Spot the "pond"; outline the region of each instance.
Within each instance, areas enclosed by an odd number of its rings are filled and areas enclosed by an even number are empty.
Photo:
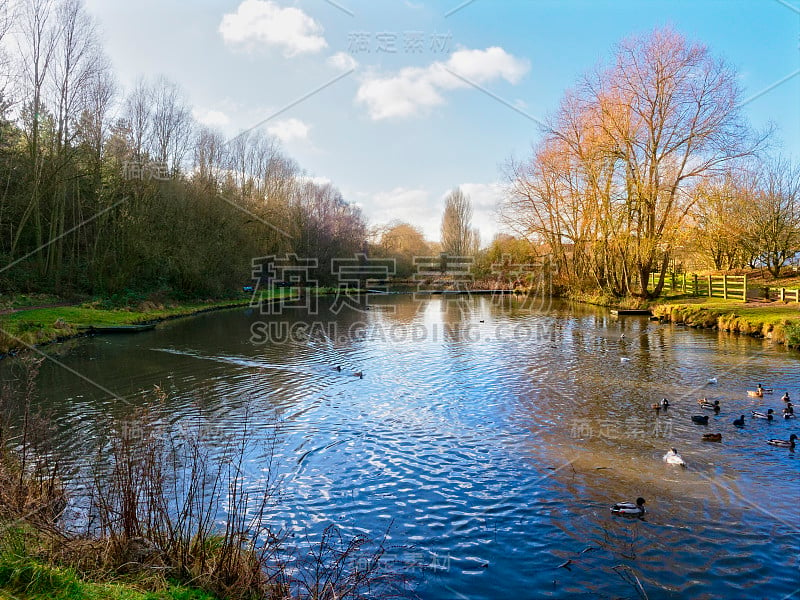
[[[170,394],[167,402],[153,407],[172,423],[201,419],[221,431],[236,431],[249,413],[253,436],[272,436],[277,419],[282,491],[274,522],[311,539],[329,524],[379,539],[388,530],[387,568],[403,570],[414,593],[425,599],[636,597],[635,575],[650,598],[785,598],[800,589],[798,549],[800,451],[770,446],[765,441],[800,433],[799,420],[780,419],[783,392],[800,397],[800,355],[764,341],[652,322],[645,317],[614,317],[603,309],[555,302],[521,303],[512,298],[405,295],[370,296],[370,311],[354,310],[324,298],[315,309],[291,307],[272,315],[255,308],[217,312],[161,324],[150,333],[88,338],[44,349],[59,362],[45,361],[38,376],[40,404],[54,416],[60,429],[59,452],[80,461],[111,418],[126,418],[131,408],[149,402],[143,393],[158,384]],[[646,497],[648,513],[640,520],[611,515],[612,503]],[[699,398],[720,399],[722,410],[705,427],[690,422]],[[689,466],[683,469],[661,461],[669,447],[676,447]],[[750,419],[750,411],[771,408],[780,416],[772,422]],[[759,382],[776,390],[762,399],[746,396]],[[673,406],[657,415],[650,405],[666,396]],[[721,432],[722,444],[700,441],[706,432]],[[254,457],[248,466],[255,479],[261,468]],[[748,415],[743,429],[731,424],[741,414]],[[115,393],[117,399],[86,381],[90,380]]]

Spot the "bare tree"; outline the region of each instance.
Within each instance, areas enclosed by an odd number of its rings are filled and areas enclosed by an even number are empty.
[[[12,23],[12,14],[14,7],[9,0],[0,0],[0,117],[8,107],[6,106],[9,101],[8,94],[8,89],[11,83],[12,75],[12,69],[10,56],[6,50],[5,41],[11,29]]]
[[[151,120],[153,97],[153,91],[144,79],[140,78],[125,100],[125,122],[129,137],[128,141],[133,158],[139,161],[143,160],[146,154],[152,128]]]
[[[431,253],[430,245],[425,241],[423,232],[419,228],[405,222],[394,222],[386,226],[380,236],[377,247],[377,251],[380,256],[392,258],[396,260],[396,274],[400,277],[410,277],[413,272],[413,258],[417,256],[425,256]]]
[[[744,213],[747,202],[747,194],[742,167],[725,173],[721,176],[702,181],[691,192],[696,202],[691,214],[692,220],[693,246],[706,261],[716,270],[739,268],[745,265],[747,261],[744,238],[746,230]]]
[[[94,22],[87,13],[82,0],[63,0],[56,12],[59,31],[58,42],[54,54],[53,67],[50,72],[52,82],[56,120],[56,140],[57,154],[71,143],[71,126],[89,102],[93,80],[98,72],[108,67],[99,45]]]
[[[633,293],[648,298],[660,294],[677,233],[697,199],[689,193],[694,181],[723,170],[728,164],[752,153],[756,146],[738,111],[740,95],[734,71],[699,44],[690,43],[669,27],[623,41],[617,48],[612,65],[587,77],[576,90],[567,94],[555,118],[551,119],[547,135],[529,164],[511,165],[511,201],[506,208],[506,217],[520,233],[537,235],[551,245],[563,264],[571,266],[578,280],[592,279],[597,286],[621,294]],[[647,289],[651,271],[661,272],[655,290]]]
[[[169,165],[173,174],[177,174],[188,151],[192,135],[193,126],[191,110],[183,94],[177,85],[165,78],[161,77],[156,82],[153,88],[153,109],[151,114],[152,132],[151,148],[153,156],[158,160]]]
[[[456,188],[445,198],[445,207],[441,224],[441,237],[442,251],[453,256],[465,256],[472,255],[478,250],[479,240],[476,236],[476,231],[472,227],[472,207],[469,197],[464,194],[460,188]]]
[[[752,178],[753,184],[750,188],[744,211],[746,222],[746,229],[743,238],[745,246],[754,257],[769,270],[773,277],[778,278],[782,268],[790,258],[800,251],[800,168],[792,165],[786,160],[776,159],[762,164]]]
[[[196,176],[206,185],[216,188],[219,184],[222,171],[225,167],[226,155],[225,139],[219,132],[203,127],[198,130],[194,148],[194,163]]]
[[[56,241],[47,248],[46,269],[50,275],[58,278],[62,271],[61,266],[64,249],[64,234],[68,211],[73,212],[80,206],[77,201],[71,210],[67,205],[68,198],[76,199],[79,188],[77,179],[73,176],[74,138],[80,116],[90,104],[97,80],[109,67],[100,47],[94,23],[86,11],[82,0],[62,0],[56,10],[58,38],[50,71],[55,123],[54,166],[57,176],[52,178],[53,194],[50,210],[49,239]],[[72,188],[72,193],[67,190],[68,185]]]
[[[35,243],[41,247],[43,240],[43,232],[41,208],[41,192],[44,162],[41,145],[41,129],[43,117],[45,85],[58,41],[58,31],[55,25],[55,2],[51,0],[27,0],[20,10],[18,45],[23,77],[23,82],[27,95],[30,99],[24,111],[27,117],[25,131],[29,159],[30,179],[30,191],[29,202],[22,215],[12,242],[11,251],[13,256],[30,217],[34,222]]]

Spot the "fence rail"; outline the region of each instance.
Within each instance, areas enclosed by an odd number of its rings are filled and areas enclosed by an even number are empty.
[[[735,299],[746,301],[747,293],[747,275],[723,275],[717,276],[711,275],[701,276],[696,274],[678,273],[666,273],[665,278],[665,287],[668,286],[671,291],[679,290],[686,294],[697,296],[717,297],[727,299]],[[650,272],[650,286],[655,287],[660,273]]]
[[[747,301],[747,275],[702,275],[682,273],[665,273],[665,279],[664,288],[673,291],[678,291],[695,296],[703,296]],[[765,290],[763,296],[767,299],[773,298],[782,302],[791,302],[800,303],[800,289],[792,289],[764,286]],[[649,288],[654,288],[659,281],[659,273],[651,271],[649,279]]]

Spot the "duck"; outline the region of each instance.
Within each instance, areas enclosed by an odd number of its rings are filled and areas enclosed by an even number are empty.
[[[620,502],[613,505],[610,510],[615,514],[637,516],[644,515],[646,511],[644,507],[645,499],[641,497],[636,499],[635,503],[631,502]]]
[[[713,410],[718,413],[721,409],[720,404],[718,399],[710,403],[706,398],[701,399],[703,400],[698,400],[698,402],[703,409]]]
[[[769,421],[772,421],[774,417],[773,416],[774,411],[771,408],[765,413],[757,411],[752,411],[752,418],[765,419]]]
[[[621,357],[620,360],[620,362],[625,363],[630,361],[631,359],[627,357]]]
[[[668,464],[681,466],[686,467],[686,464],[675,448],[671,448],[663,457],[663,461]]]
[[[659,414],[661,409],[661,405],[658,403],[655,403],[651,404],[651,409],[654,409],[657,415],[658,414]]]
[[[749,397],[763,397],[764,394],[763,389],[758,389],[756,390],[747,390],[747,393]]]
[[[667,398],[663,398],[660,403],[662,409],[666,409],[669,408],[670,404]]]
[[[703,441],[712,442],[720,442],[722,441],[722,437],[721,433],[706,433],[708,434],[703,434],[702,439]]]
[[[693,415],[691,418],[692,422],[699,424],[706,425],[708,425],[709,417],[708,415]]]
[[[741,415],[739,419],[736,419],[733,421],[733,425],[739,427],[743,427],[745,424],[745,416]]]
[[[354,376],[360,378],[358,379],[363,379],[363,372],[361,371],[357,371],[359,372],[354,373]]]
[[[786,403],[790,403],[790,397],[788,392],[786,392],[781,398],[782,401]]]
[[[707,383],[713,385],[713,384],[717,384],[718,380],[716,377],[712,377],[714,378],[709,378]]]
[[[795,414],[794,416],[793,406],[791,402],[789,402],[783,409],[783,415],[785,419],[787,419],[794,418]]]
[[[791,434],[789,440],[773,439],[768,440],[767,443],[774,446],[794,449],[795,445],[795,441],[799,437],[795,434]]]
[[[342,370],[342,369],[341,365],[337,365],[339,366],[334,367],[334,370],[338,371],[336,372],[341,372]]]

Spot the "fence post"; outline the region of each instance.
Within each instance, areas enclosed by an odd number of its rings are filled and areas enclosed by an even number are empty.
[[[697,297],[699,293],[698,286],[698,276],[697,274],[693,274],[693,287],[692,291],[694,297]]]
[[[687,291],[686,279],[686,275],[685,271],[682,275],[682,291],[684,295],[685,295]]]
[[[723,274],[723,297],[726,301],[728,298],[728,278],[727,274]]]
[[[785,302],[785,291],[786,291],[784,287],[781,287],[780,290],[780,300],[781,302]]]
[[[743,302],[747,303],[747,275],[746,273],[743,277],[743,284],[742,298]]]
[[[710,275],[707,276],[708,284],[708,297],[712,297],[712,276]]]

